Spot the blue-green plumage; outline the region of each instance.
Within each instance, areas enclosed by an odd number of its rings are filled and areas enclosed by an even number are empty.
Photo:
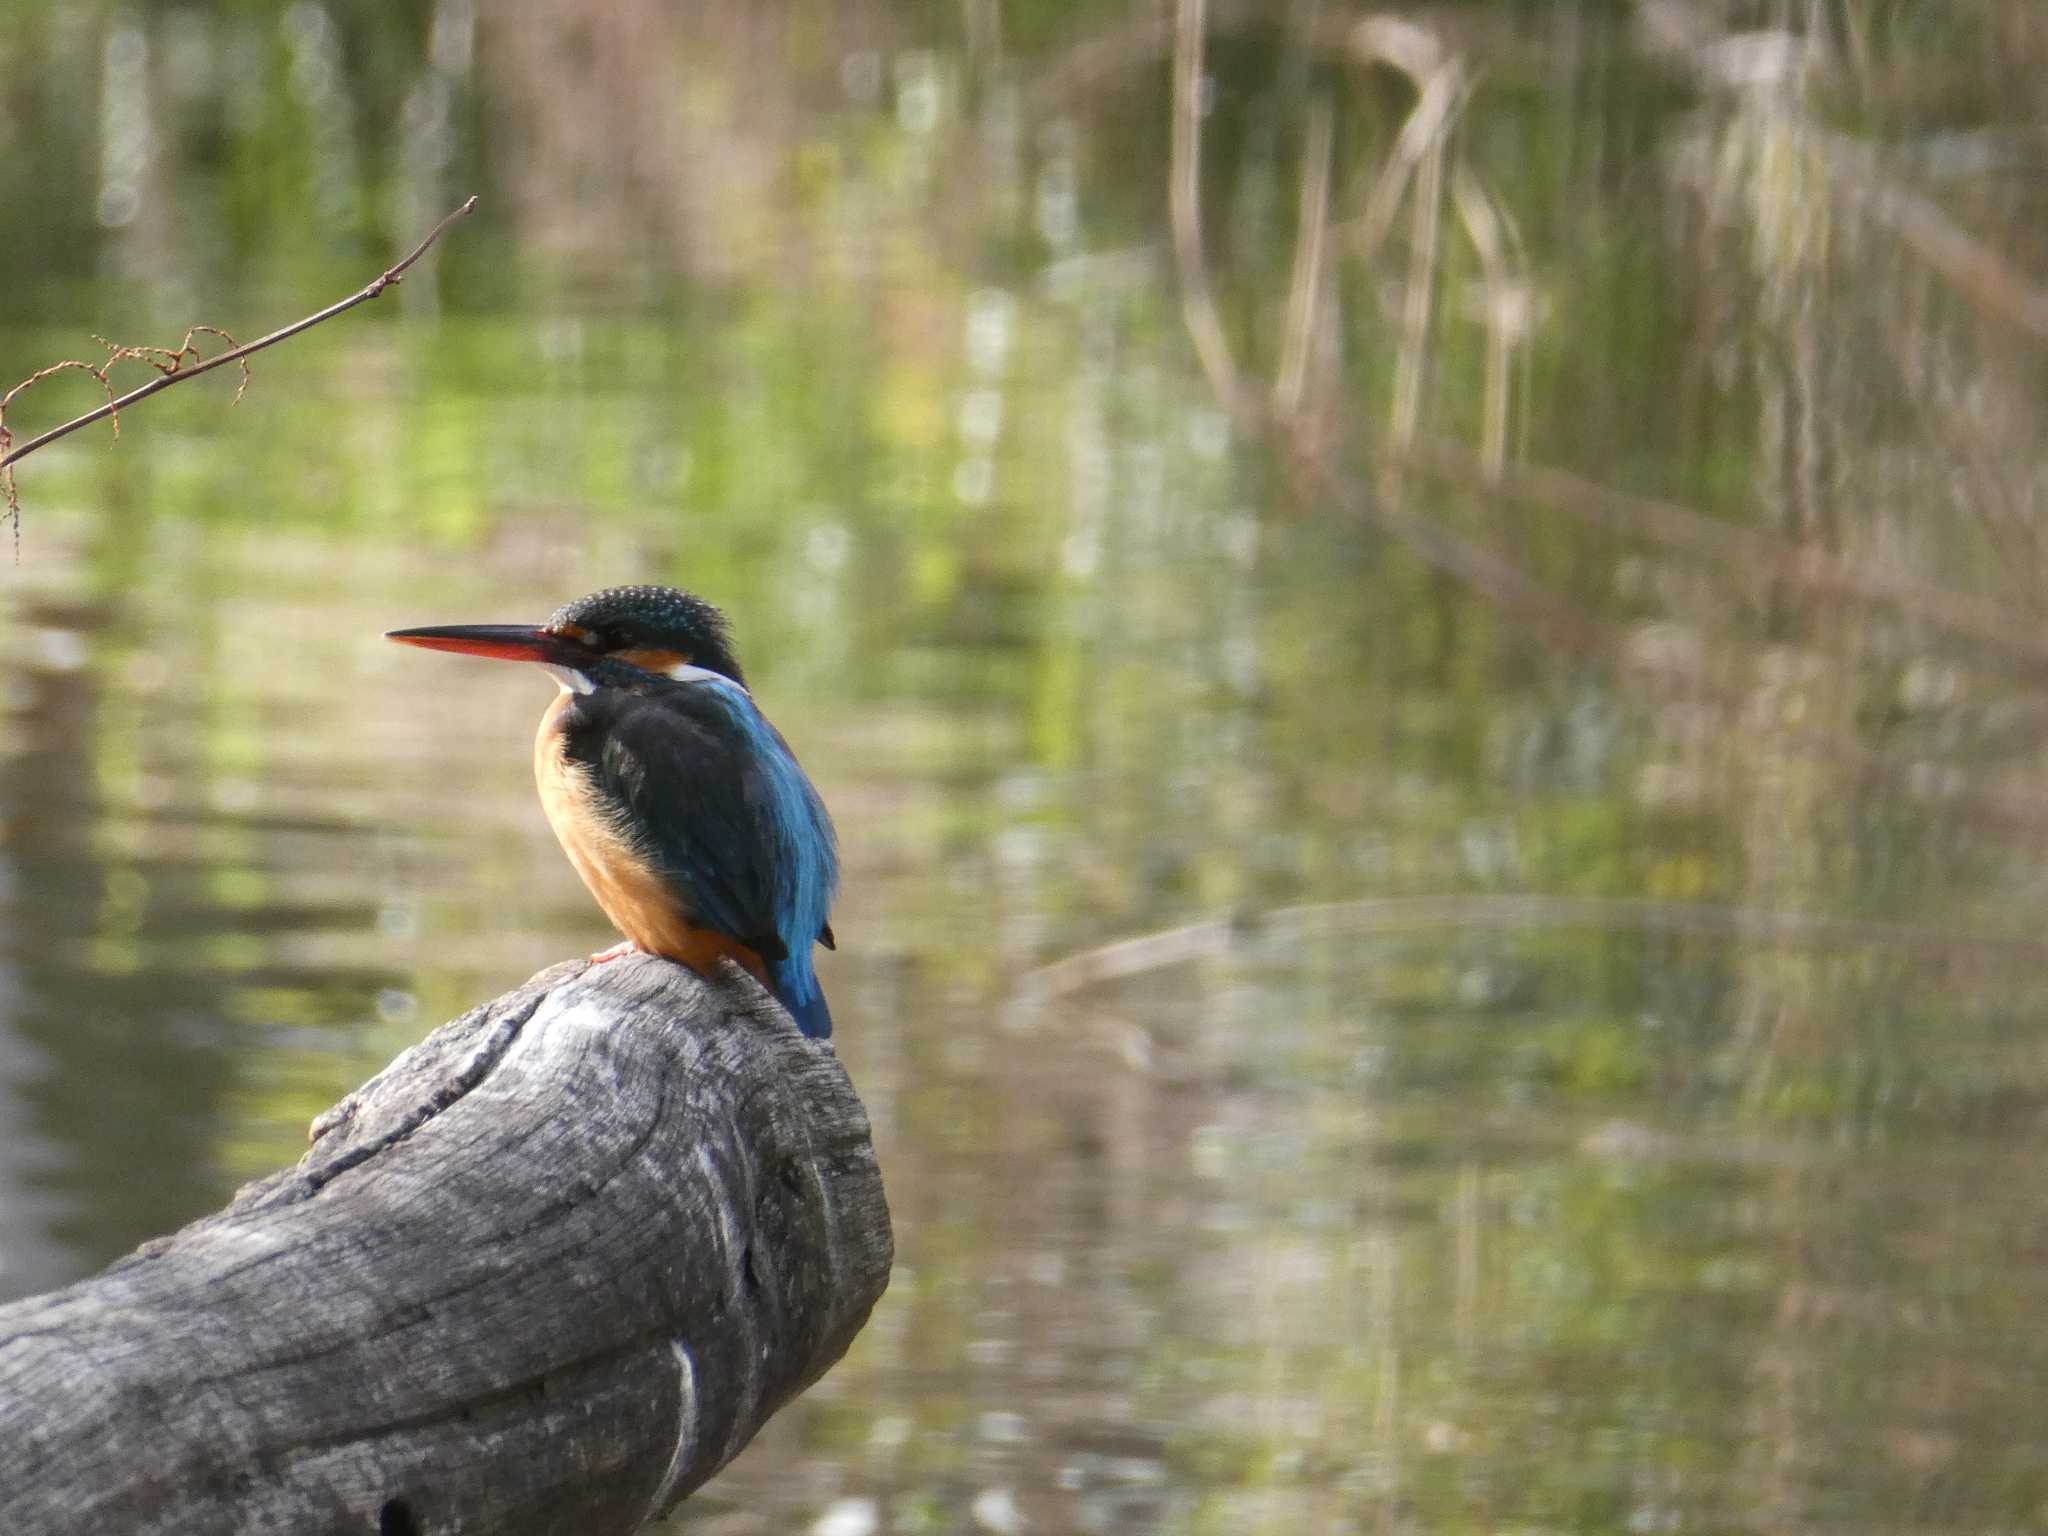
[[[829,1036],[831,1020],[812,965],[811,946],[828,936],[828,912],[837,882],[836,840],[825,808],[786,744],[739,684],[715,673],[688,682],[625,673],[601,663],[592,679],[597,686],[570,699],[557,717],[566,757],[587,767],[599,806],[696,922],[735,939],[761,957],[770,985],[807,1034]]]
[[[545,720],[537,754],[544,803],[564,847],[607,913],[634,942],[703,969],[727,953],[760,975],[807,1035],[828,1037],[832,1021],[812,964],[813,944],[832,945],[829,910],[837,884],[837,852],[829,815],[782,737],[753,704],[717,609],[672,587],[610,588],[566,606],[544,626],[450,626],[394,632],[392,638],[433,648],[540,662],[556,674],[566,692]]]

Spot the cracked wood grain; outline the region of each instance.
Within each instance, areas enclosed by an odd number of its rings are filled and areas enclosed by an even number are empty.
[[[805,1039],[768,995],[735,968],[709,982],[662,959],[560,966],[433,1033],[315,1123],[313,1146],[297,1166],[246,1186],[226,1208],[64,1290],[0,1307],[0,1531],[91,1532],[611,1533],[632,1531],[671,1507],[732,1457],[773,1412],[839,1360],[885,1287],[894,1250],[865,1114],[830,1046]]]

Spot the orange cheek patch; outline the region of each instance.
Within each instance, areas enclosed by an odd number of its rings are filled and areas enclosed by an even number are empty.
[[[617,658],[650,673],[666,676],[676,667],[687,664],[689,657],[677,651],[662,649],[638,649],[617,652]]]

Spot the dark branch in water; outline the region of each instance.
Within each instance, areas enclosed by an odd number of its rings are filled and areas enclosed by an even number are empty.
[[[176,384],[234,362],[241,365],[244,378],[235,398],[238,402],[250,379],[246,358],[379,296],[389,287],[396,284],[453,223],[468,215],[479,201],[474,195],[443,217],[409,253],[360,290],[338,302],[245,345],[235,346],[226,332],[210,326],[193,326],[177,349],[104,343],[111,354],[103,366],[70,359],[39,370],[0,397],[0,491],[14,530],[18,553],[20,510],[12,466],[35,451],[101,419],[111,419],[118,439],[118,412]],[[19,393],[48,376],[69,369],[92,374],[109,397],[104,404],[12,448],[4,412]],[[116,398],[106,370],[124,359],[145,361],[158,370],[158,377]],[[212,358],[200,360],[191,338],[201,331],[228,339],[231,349]]]

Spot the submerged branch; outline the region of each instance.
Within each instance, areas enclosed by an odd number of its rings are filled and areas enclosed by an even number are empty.
[[[1318,96],[1310,109],[1306,165],[1301,188],[1297,238],[1282,356],[1273,391],[1275,406],[1283,416],[1294,416],[1302,409],[1311,363],[1318,345],[1317,327],[1322,318],[1331,176],[1333,116],[1329,99]]]
[[[1407,459],[1421,470],[1467,490],[1498,496],[1513,503],[1556,511],[1621,536],[1643,538],[1669,549],[1710,558],[1727,569],[1865,602],[1886,604],[1948,633],[1995,649],[2033,668],[2048,666],[2048,639],[2034,622],[1997,602],[1854,563],[1823,548],[1711,517],[1674,501],[1632,495],[1559,468],[1524,463],[1502,471],[1494,470],[1449,440],[1425,440],[1413,446]]]
[[[1934,201],[1884,173],[1874,153],[1843,135],[1826,135],[1826,164],[1839,185],[1867,214],[1890,231],[1981,314],[1994,321],[2016,327],[2037,341],[2048,341],[2048,291],[1952,218]]]
[[[2048,940],[2034,933],[1987,933],[1921,924],[1756,908],[1737,904],[1534,894],[1379,897],[1291,906],[1264,913],[1212,919],[1093,947],[1034,968],[1020,979],[1020,992],[1026,1001],[1043,1002],[1177,965],[1202,961],[1260,941],[1297,943],[1321,937],[1393,936],[1455,928],[1493,932],[1556,929],[1622,930],[1737,938],[1749,944],[1782,947],[1882,947],[1940,953],[1965,951],[2003,953],[2032,962],[2048,950]]]

